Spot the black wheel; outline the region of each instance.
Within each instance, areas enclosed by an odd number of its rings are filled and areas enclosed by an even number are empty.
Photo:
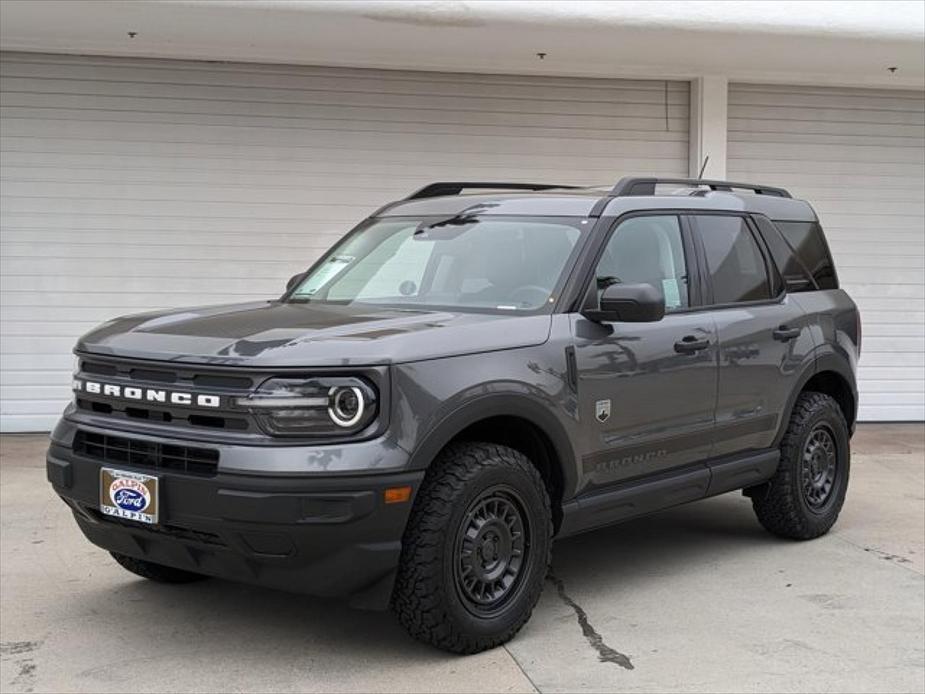
[[[403,540],[402,554],[392,602],[401,623],[415,638],[453,653],[474,653],[497,646],[511,639],[529,618],[541,592],[550,561],[552,526],[549,499],[541,475],[524,455],[508,447],[485,443],[465,443],[450,445],[432,465],[417,496]]]
[[[808,392],[800,395],[794,407],[787,430],[781,444],[781,459],[775,476],[765,485],[751,491],[753,507],[761,524],[772,533],[787,538],[805,540],[824,535],[836,521],[845,499],[850,469],[850,449],[848,429],[841,409],[831,397],[820,393]]]
[[[111,551],[111,556],[124,568],[134,574],[153,581],[165,583],[188,583],[206,579],[208,576],[183,570],[120,554]]]

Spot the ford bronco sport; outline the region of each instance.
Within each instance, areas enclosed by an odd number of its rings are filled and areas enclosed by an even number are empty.
[[[842,508],[849,476],[849,441],[858,407],[855,374],[861,331],[857,308],[840,286],[814,209],[782,189],[720,181],[626,178],[610,190],[510,183],[436,183],[375,212],[304,273],[295,276],[277,300],[147,313],[110,320],[78,340],[72,400],[54,431],[47,457],[47,476],[86,536],[129,571],[152,580],[177,583],[213,576],[327,597],[346,596],[356,607],[393,608],[411,635],[451,652],[472,653],[504,643],[526,623],[545,583],[552,540],[736,489],[750,497],[759,522],[777,536],[805,540],[827,533]]]

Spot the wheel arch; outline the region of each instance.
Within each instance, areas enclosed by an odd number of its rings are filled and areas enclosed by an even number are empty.
[[[775,447],[780,445],[789,423],[797,399],[801,393],[809,391],[820,392],[833,398],[838,404],[844,415],[851,435],[854,431],[857,417],[858,395],[854,373],[847,363],[833,354],[825,354],[818,357],[801,375],[797,386],[790,395],[773,444]]]
[[[525,454],[538,469],[546,484],[553,510],[553,520],[557,531],[561,523],[563,501],[571,497],[576,486],[575,454],[564,426],[544,405],[522,395],[508,394],[495,394],[476,398],[459,407],[433,427],[411,455],[410,464],[411,469],[426,469],[447,445],[461,440],[484,441],[506,445]]]

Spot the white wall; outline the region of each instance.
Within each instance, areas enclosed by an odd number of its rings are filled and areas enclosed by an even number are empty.
[[[622,2],[577,0],[481,1],[476,0],[288,2],[276,0],[237,0],[233,2],[66,0],[4,0],[0,5],[0,47],[9,50],[430,70],[582,76],[687,79],[704,74],[722,74],[737,81],[918,87],[925,78],[925,2],[813,2],[805,1],[755,2],[712,1]],[[899,68],[895,75],[886,71],[891,65]]]
[[[111,317],[146,310],[279,297],[287,277],[301,271],[366,214],[435,180],[513,180],[581,184],[610,182],[625,172],[680,177],[688,168],[688,83],[454,74],[20,54],[0,56],[0,99],[3,103],[0,172],[0,427],[12,431],[49,429],[70,397],[71,349],[79,335]]]

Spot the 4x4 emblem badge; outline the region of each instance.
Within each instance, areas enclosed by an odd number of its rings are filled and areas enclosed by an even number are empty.
[[[600,400],[596,402],[595,413],[596,419],[600,422],[604,422],[609,418],[611,411],[611,402],[610,398],[605,400]]]

